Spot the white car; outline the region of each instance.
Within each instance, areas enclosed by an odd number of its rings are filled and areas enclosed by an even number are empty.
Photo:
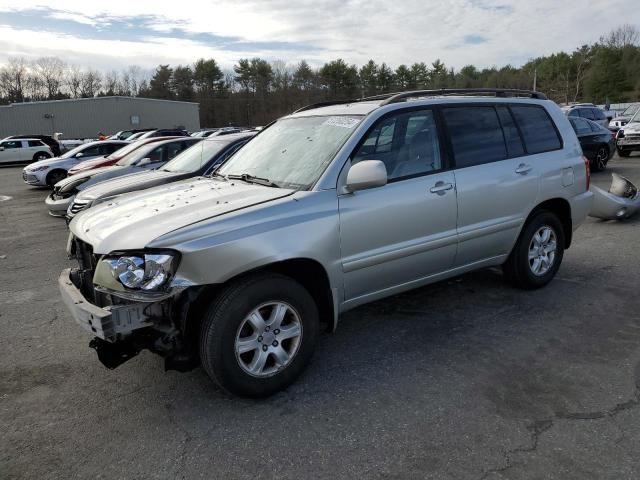
[[[106,156],[127,145],[128,142],[117,140],[104,140],[85,143],[67,152],[59,157],[53,158],[49,158],[27,165],[23,170],[23,180],[28,184],[34,186],[52,186],[62,179],[66,178],[68,170],[82,161],[98,157]]]
[[[0,142],[0,164],[8,164],[30,162],[34,162],[52,157],[53,154],[49,146],[38,139],[5,139]]]

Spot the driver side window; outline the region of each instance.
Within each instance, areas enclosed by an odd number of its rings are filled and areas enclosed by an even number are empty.
[[[443,169],[436,123],[433,111],[428,109],[397,114],[381,119],[369,132],[352,157],[352,164],[365,160],[379,160],[385,164],[389,181],[426,174]]]

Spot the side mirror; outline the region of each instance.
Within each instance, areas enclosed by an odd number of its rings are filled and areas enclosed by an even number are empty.
[[[81,152],[77,152],[79,153],[75,154],[75,158],[80,158],[84,156],[85,155]]]
[[[151,159],[147,157],[140,160],[139,159],[138,166],[141,166],[146,165],[150,163],[151,163]]]
[[[363,190],[383,186],[387,184],[387,173],[385,165],[382,161],[376,160],[363,160],[351,166],[348,172],[345,186],[347,191],[352,193],[359,190]]]

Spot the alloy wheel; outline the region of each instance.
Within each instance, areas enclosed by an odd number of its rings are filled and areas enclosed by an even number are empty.
[[[544,225],[537,230],[530,243],[528,256],[530,269],[535,276],[543,276],[553,267],[555,259],[557,247],[557,238],[555,232],[551,227]]]
[[[251,376],[262,378],[272,376],[290,364],[297,353],[302,339],[302,323],[296,310],[289,304],[279,301],[274,301],[262,304],[250,312],[241,323],[237,331],[234,348],[237,361],[241,368]]]

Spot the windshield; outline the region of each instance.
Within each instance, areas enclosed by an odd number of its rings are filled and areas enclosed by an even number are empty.
[[[114,160],[122,158],[132,152],[136,150],[145,144],[132,143],[134,144],[127,145],[119,149],[112,153],[108,156],[106,158],[110,160]]]
[[[146,144],[135,149],[124,156],[118,155],[118,157],[123,157],[115,164],[121,166],[129,166],[135,163],[139,160],[146,157],[153,149],[159,146],[159,143],[154,142]],[[129,146],[124,148],[129,148]]]
[[[632,116],[637,112],[640,107],[640,104],[633,104],[626,108],[622,114],[622,116]]]
[[[68,158],[72,157],[78,153],[81,152],[91,145],[93,145],[93,141],[92,143],[88,143],[80,145],[68,151],[59,157],[60,158]]]
[[[164,166],[163,170],[174,172],[193,172],[201,168],[201,166],[208,162],[221,151],[227,147],[228,143],[219,141],[203,141],[185,150]]]
[[[633,115],[628,122],[629,123],[635,123],[640,122],[640,109],[637,109]]]
[[[316,181],[361,120],[363,116],[313,116],[282,119],[263,131],[239,151],[217,171],[223,175],[248,175],[268,180],[277,186],[296,189],[306,189]]]

